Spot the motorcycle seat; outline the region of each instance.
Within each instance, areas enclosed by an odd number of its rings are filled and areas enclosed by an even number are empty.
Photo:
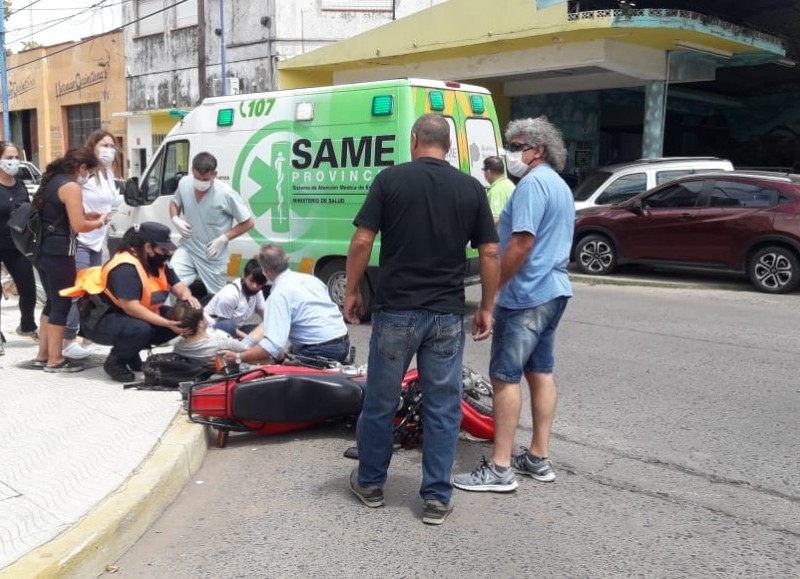
[[[270,376],[239,383],[232,392],[232,407],[233,417],[239,420],[286,423],[323,420],[341,416],[356,415],[360,412],[363,404],[363,389],[360,383],[340,374],[330,374],[311,373]]]

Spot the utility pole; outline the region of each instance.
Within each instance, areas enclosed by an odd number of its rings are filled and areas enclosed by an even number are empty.
[[[197,29],[198,39],[198,93],[199,101],[202,102],[206,97],[206,87],[207,83],[206,76],[206,31],[205,27],[206,23],[205,14],[205,0],[197,0],[197,17],[198,25]]]
[[[3,129],[3,139],[7,141],[11,140],[11,133],[9,107],[8,92],[8,75],[6,51],[5,13],[5,12],[0,17],[0,84],[2,85]]]
[[[226,78],[227,73],[226,68],[226,58],[225,37],[224,0],[219,0],[220,10],[220,46],[221,56],[220,60],[221,64],[221,92],[222,96],[228,96]]]

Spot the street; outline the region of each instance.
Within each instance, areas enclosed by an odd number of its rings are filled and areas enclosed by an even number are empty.
[[[441,528],[421,524],[420,451],[399,451],[392,460],[384,509],[366,509],[348,490],[347,477],[356,463],[341,456],[355,436],[345,424],[335,424],[284,436],[264,437],[233,433],[226,449],[211,448],[200,471],[163,516],[118,563],[117,577],[469,577],[498,576],[615,577],[632,575],[650,577],[796,577],[800,566],[800,469],[797,465],[800,405],[800,344],[798,295],[772,296],[753,292],[578,284],[559,331],[556,371],[560,394],[552,451],[558,479],[551,485],[523,479],[517,492],[506,495],[454,491],[455,511]],[[489,444],[461,440],[454,471],[471,470],[490,449]],[[484,373],[488,366],[489,344],[467,342],[464,364]],[[350,327],[359,364],[366,360],[369,326]],[[517,443],[527,445],[531,428],[530,410],[524,407]],[[473,306],[480,292],[471,287],[467,295]]]

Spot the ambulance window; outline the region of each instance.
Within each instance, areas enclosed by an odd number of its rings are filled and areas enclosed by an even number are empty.
[[[468,118],[466,121],[466,134],[469,147],[469,152],[470,174],[486,185],[488,185],[484,177],[482,169],[483,165],[483,161],[486,157],[498,155],[498,150],[494,124],[490,119],[484,118]]]
[[[174,142],[167,142],[158,152],[145,182],[148,204],[160,196],[172,195],[177,188],[179,180],[189,171],[189,143],[185,141],[178,141]]]
[[[455,128],[455,124],[452,118],[448,117],[445,117],[446,120],[450,129],[450,137],[451,145],[446,157],[447,162],[457,169],[460,168],[458,150],[458,142]]]

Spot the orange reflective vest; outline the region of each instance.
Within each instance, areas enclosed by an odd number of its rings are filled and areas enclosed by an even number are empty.
[[[127,252],[121,252],[114,255],[105,265],[92,267],[79,271],[76,277],[75,285],[60,291],[60,295],[67,297],[80,297],[86,294],[105,294],[115,306],[122,309],[121,302],[107,287],[108,276],[115,267],[124,264],[129,264],[134,266],[139,276],[143,290],[139,302],[155,313],[159,313],[159,309],[165,301],[170,291],[170,286],[167,280],[165,268],[160,269],[158,277],[151,276],[145,269],[139,259]]]

